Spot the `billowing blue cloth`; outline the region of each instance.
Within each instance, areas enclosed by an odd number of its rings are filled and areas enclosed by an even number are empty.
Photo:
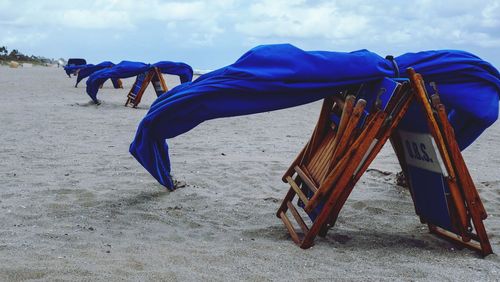
[[[181,83],[184,83],[192,81],[193,75],[193,69],[187,64],[180,62],[161,61],[152,65],[154,67],[158,67],[161,73],[167,74],[178,75]]]
[[[70,75],[75,73],[75,71],[79,69],[82,66],[87,64],[86,60],[81,58],[70,58],[68,61],[66,66],[64,66],[64,69],[67,75],[70,76]]]
[[[139,62],[123,61],[113,67],[94,72],[87,80],[87,86],[86,90],[88,95],[92,98],[93,101],[97,103],[98,101],[96,96],[100,86],[102,84],[108,79],[126,78],[135,76],[148,71],[153,67],[158,67],[162,73],[166,73],[175,75],[179,75],[182,83],[191,81],[193,74],[192,68],[188,65],[184,63],[171,62],[167,61],[162,61],[152,65]]]
[[[114,63],[113,63],[109,61],[105,61],[96,65],[90,64],[85,65],[81,67],[78,73],[77,80],[75,86],[76,88],[78,84],[78,83],[85,78],[86,78],[96,71],[100,70],[114,66]]]
[[[86,83],[87,85],[86,90],[87,94],[91,97],[94,102],[98,102],[96,95],[101,85],[108,79],[115,79],[132,77],[137,75],[146,71],[150,68],[149,64],[139,62],[123,61],[113,67],[100,70],[95,72],[89,76]]]
[[[288,44],[258,46],[245,54],[233,64],[206,74],[193,82],[180,85],[158,98],[152,105],[148,113],[140,123],[135,138],[130,147],[131,154],[163,185],[170,189],[174,188],[170,173],[167,139],[188,131],[204,121],[212,119],[270,111],[309,103],[339,92],[347,86],[373,81],[385,77],[395,77],[397,72],[392,62],[366,50],[362,50],[349,53],[318,51],[307,52]],[[442,102],[447,106],[461,149],[466,147],[497,119],[500,87],[500,75],[494,67],[471,54],[463,51],[444,50],[405,54],[394,59],[401,70],[412,67],[428,81],[435,81],[438,85]],[[403,70],[401,76],[407,75]]]
[[[78,69],[82,69],[80,68],[87,66],[85,65],[67,65],[63,67],[63,68],[68,76],[75,73]]]

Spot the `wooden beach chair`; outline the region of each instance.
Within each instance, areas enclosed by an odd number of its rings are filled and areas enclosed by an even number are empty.
[[[409,69],[408,71],[415,94],[415,99],[419,102],[414,104],[393,135],[391,140],[398,159],[409,184],[416,212],[420,217],[422,223],[427,223],[431,232],[460,246],[470,248],[485,256],[493,252],[483,223],[487,215],[464,160],[456,140],[444,106],[440,101],[436,85],[432,83],[435,93],[429,97],[424,81],[420,75]],[[424,121],[422,126],[418,124],[418,120]]]
[[[412,98],[408,89],[408,83],[399,83],[386,79],[380,83],[391,83],[389,87],[378,88],[376,91],[384,90],[386,99],[383,104],[378,94],[376,100],[369,103],[365,100],[348,95],[343,99],[338,96],[333,96],[325,99],[322,108],[318,122],[310,140],[283,176],[283,181],[289,184],[290,188],[277,212],[277,216],[282,219],[294,242],[302,248],[307,248],[311,247],[316,236],[326,234],[329,227],[333,225],[341,209],[356,183],[388,139],[409,106]],[[292,223],[287,214],[289,210],[297,224]],[[297,194],[299,203],[294,206],[293,201]],[[309,226],[306,221],[310,222]]]
[[[460,246],[470,248],[485,256],[493,252],[482,221],[487,215],[466,166],[448,120],[444,106],[436,93],[429,99],[422,77],[409,68],[410,83],[402,81],[381,89],[389,90],[390,95],[381,100],[379,94],[373,106],[363,119],[362,113],[367,103],[350,95],[343,99],[337,96],[325,99],[318,122],[310,140],[292,164],[283,177],[290,187],[277,213],[295,242],[302,248],[309,248],[317,235],[324,236],[335,223],[342,208],[355,185],[389,138],[392,144],[407,180],[416,211],[423,223],[427,223],[431,232]],[[297,224],[292,222],[287,214],[289,210]],[[331,122],[332,115],[337,117],[338,122]],[[296,194],[298,198],[297,205],[292,204]],[[419,126],[419,119],[424,125]]]
[[[121,79],[119,78],[111,78],[111,81],[113,85],[113,88],[118,89],[120,88],[123,89],[123,84]],[[101,90],[104,86],[104,83],[102,83],[99,87]],[[77,87],[76,84],[75,87]]]
[[[153,68],[146,72],[137,76],[135,81],[132,87],[127,96],[127,100],[124,106],[128,106],[130,105],[135,108],[139,104],[146,89],[150,83],[153,84],[154,89],[157,97],[169,90],[168,89],[166,83],[160,71],[157,67],[153,67]]]

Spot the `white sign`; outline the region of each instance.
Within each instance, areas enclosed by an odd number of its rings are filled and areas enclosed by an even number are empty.
[[[405,160],[407,164],[412,166],[442,174],[446,176],[448,175],[443,165],[443,163],[433,137],[429,134],[416,133],[399,130],[399,133],[405,153]]]

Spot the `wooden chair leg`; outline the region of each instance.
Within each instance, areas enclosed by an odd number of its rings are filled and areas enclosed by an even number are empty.
[[[488,255],[493,253],[490,245],[482,243],[481,241],[477,242],[466,242],[456,234],[443,229],[431,224],[427,224],[431,233],[436,235],[443,239],[444,239],[459,246],[467,248],[480,253],[484,257]]]
[[[467,231],[467,217],[465,204],[458,186],[456,182],[457,177],[451,161],[443,135],[433,114],[431,106],[428,100],[422,77],[412,69],[408,69],[408,73],[415,92],[416,99],[423,108],[423,112],[426,117],[429,130],[435,141],[445,167],[446,173],[445,179],[448,185],[454,207],[458,215],[460,224],[456,227],[464,238],[468,238]]]

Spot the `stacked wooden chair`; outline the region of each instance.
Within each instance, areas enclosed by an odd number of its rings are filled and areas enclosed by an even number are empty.
[[[376,84],[347,90],[342,93],[326,98],[323,103],[318,122],[309,141],[285,173],[283,179],[290,187],[277,213],[287,229],[293,241],[303,248],[311,248],[317,235],[325,236],[329,228],[333,227],[341,210],[355,185],[387,141],[391,138],[405,175],[409,176],[410,187],[417,211],[419,210],[414,196],[421,193],[417,192],[420,187],[411,187],[411,168],[405,164],[404,141],[399,136],[399,124],[405,117],[410,106],[414,107],[416,99],[425,113],[429,128],[440,149],[439,153],[448,160],[447,175],[461,187],[454,190],[454,195],[459,193],[462,197],[455,196],[447,208],[452,211],[449,219],[456,218],[455,215],[460,215],[460,220],[450,225],[438,224],[426,218],[424,213],[419,214],[422,221],[427,222],[431,231],[463,245],[478,250],[484,255],[492,253],[482,222],[486,215],[474,186],[452,133],[444,108],[437,98],[433,98],[438,119],[434,118],[420,75],[408,70],[412,81],[384,79]],[[472,220],[477,234],[473,234],[468,219]],[[477,240],[479,244],[474,245],[470,240]],[[457,180],[458,169],[462,176]],[[296,220],[293,222],[289,214]]]
[[[137,76],[135,81],[132,87],[127,96],[127,100],[124,106],[130,106],[134,107],[134,108],[138,106],[146,89],[150,83],[153,84],[154,89],[157,96],[159,96],[169,90],[168,89],[166,83],[160,71],[157,67],[153,67],[148,71],[144,73]]]
[[[409,74],[417,102],[411,109],[392,136],[391,141],[403,171],[408,180],[416,212],[420,217],[422,223],[427,223],[431,233],[464,247],[477,251],[484,256],[491,254],[492,250],[483,222],[488,217],[485,210],[455,138],[453,129],[449,122],[445,107],[440,100],[435,83],[429,83],[427,87],[421,76],[410,69]],[[420,128],[415,123],[416,119],[424,121],[425,125]],[[434,88],[435,93],[429,96],[427,92],[427,88]]]

